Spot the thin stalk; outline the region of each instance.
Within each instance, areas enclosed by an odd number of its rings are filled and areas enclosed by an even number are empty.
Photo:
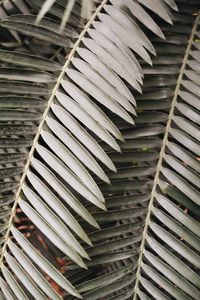
[[[165,133],[163,140],[161,149],[158,162],[155,176],[153,185],[146,219],[143,234],[143,238],[141,244],[140,251],[140,255],[138,261],[138,267],[136,276],[136,280],[134,290],[134,295],[133,300],[136,300],[139,289],[139,284],[141,275],[141,271],[143,260],[143,256],[148,229],[150,221],[151,214],[154,200],[156,194],[156,190],[159,180],[160,172],[162,168],[163,159],[165,154],[166,147],[168,142],[168,137],[170,132],[171,126],[171,124],[173,120],[174,112],[176,105],[184,72],[188,59],[191,48],[194,38],[195,33],[200,19],[200,12],[199,12],[196,18],[194,25],[192,29],[190,38],[188,44],[180,71],[177,81],[177,82],[174,94],[172,101]]]
[[[6,231],[4,246],[3,244],[0,260],[0,267],[1,267],[3,260],[5,251],[7,246],[7,242],[10,234],[11,227],[13,223],[13,219],[16,213],[16,210],[21,192],[28,171],[34,154],[35,149],[38,143],[39,138],[45,122],[46,118],[47,117],[52,104],[56,93],[59,88],[62,79],[63,79],[65,72],[69,65],[75,53],[87,31],[98,14],[102,9],[104,5],[109,1],[107,0],[103,0],[102,2],[94,13],[91,17],[91,18],[85,26],[74,46],[70,53],[69,54],[60,74],[52,92],[50,99],[49,99],[47,107],[43,114],[43,117],[41,122],[38,128],[38,130],[33,141],[33,144],[31,148],[23,174],[20,181],[19,187],[16,194],[16,199],[13,205],[10,219],[9,220],[7,232]]]

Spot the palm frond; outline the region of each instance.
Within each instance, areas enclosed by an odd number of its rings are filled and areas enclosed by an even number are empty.
[[[198,273],[199,263],[199,165],[198,157],[199,153],[199,127],[199,101],[197,93],[199,87],[197,51],[195,62],[193,51],[199,50],[198,26],[199,14],[196,18],[199,7],[197,2],[183,4],[179,1],[180,15],[173,13],[174,27],[164,25],[164,32],[166,36],[166,42],[155,38],[158,57],[153,59],[154,65],[153,69],[143,65],[145,76],[144,82],[143,95],[135,97],[138,104],[136,124],[134,128],[113,116],[127,142],[121,145],[123,155],[110,151],[110,156],[119,171],[115,174],[107,173],[111,181],[111,188],[101,184],[101,189],[106,197],[108,212],[102,212],[94,213],[95,218],[101,226],[101,231],[97,232],[85,227],[91,232],[89,236],[94,244],[95,255],[89,264],[89,273],[81,272],[79,267],[74,265],[66,267],[66,275],[77,288],[84,289],[84,299],[180,299],[199,299],[199,277]],[[123,268],[132,264],[131,269],[119,279],[116,275],[116,281],[112,279],[111,274],[115,274]],[[180,135],[173,135],[177,131]],[[107,285],[104,281],[108,278]]]
[[[199,253],[199,223],[194,219],[183,212],[178,205],[180,204],[188,208],[196,206],[196,213],[191,209],[192,214],[199,214],[199,177],[198,162],[197,158],[199,154],[199,117],[195,118],[199,113],[190,101],[190,97],[197,95],[200,81],[196,81],[196,77],[197,73],[190,67],[190,59],[193,58],[193,52],[197,53],[193,45],[197,37],[197,32],[199,24],[199,14],[198,12],[189,40],[185,53],[173,97],[167,125],[159,159],[149,206],[149,215],[146,220],[145,240],[143,242],[141,255],[139,261],[140,268],[139,273],[143,270],[144,273],[136,283],[136,288],[135,292],[138,293],[139,287],[139,282],[145,289],[149,293],[154,297],[163,297],[163,292],[172,296],[177,299],[198,299],[200,295],[199,288],[199,277],[195,270],[198,266],[200,260]],[[154,285],[150,284],[145,278],[147,276],[153,279]],[[163,291],[160,291],[156,286],[162,286]],[[183,95],[187,95],[187,99],[185,102]],[[194,58],[196,66],[199,62]],[[184,222],[180,217],[184,215]]]
[[[108,177],[110,172],[117,171],[114,162],[120,160],[120,147],[116,140],[123,141],[123,136],[127,135],[126,130],[121,132],[119,124],[113,119],[123,120],[132,127],[136,103],[132,91],[141,92],[143,73],[137,57],[151,64],[150,53],[156,54],[152,44],[134,19],[135,17],[157,35],[163,37],[163,34],[153,19],[139,3],[128,1],[124,4],[114,1],[110,4],[105,0],[99,6],[79,36],[76,42],[57,32],[57,22],[52,29],[44,27],[55,21],[44,18],[38,25],[33,24],[33,16],[12,16],[1,22],[1,26],[35,38],[66,47],[67,56],[63,65],[53,60],[16,51],[1,50],[0,55],[4,70],[0,84],[2,94],[2,124],[0,130],[8,145],[2,153],[2,161],[14,162],[18,176],[23,172],[22,176],[11,177],[10,165],[3,165],[5,177],[0,186],[2,197],[2,240],[2,253],[1,258],[3,278],[0,283],[4,295],[12,294],[21,299],[27,299],[28,294],[37,299],[46,299],[45,294],[53,299],[62,298],[50,287],[46,277],[50,276],[67,293],[81,299],[80,292],[69,283],[77,284],[73,279],[74,273],[81,268],[97,267],[110,262],[118,262],[124,259],[137,256],[139,249],[119,251],[122,245],[137,244],[141,239],[141,230],[144,224],[140,222],[131,222],[131,228],[140,228],[135,237],[126,237],[117,243],[102,242],[101,247],[97,246],[92,247],[92,236],[98,236],[99,223],[104,229],[104,224],[112,224],[120,219],[125,220],[146,216],[146,202],[150,197],[144,198],[144,208],[119,209],[110,198],[112,209],[106,212],[104,196],[123,191],[135,191],[146,189],[152,184],[144,180],[131,180],[126,183],[122,180],[116,181],[111,179],[111,185]],[[50,248],[55,248],[56,255],[66,261],[65,267],[71,272],[67,278],[63,277],[44,256],[37,251],[13,224],[17,209],[43,234],[42,238]],[[108,293],[129,286],[133,279],[128,270],[125,277],[104,289],[86,292],[85,299],[98,299]],[[57,2],[49,11],[60,18],[60,7]],[[11,66],[19,71],[14,77],[10,77],[8,69]],[[171,22],[167,9],[166,14],[160,16]],[[41,5],[41,0],[36,0],[33,6]],[[12,205],[4,205],[5,196],[7,204],[12,198]],[[117,236],[125,229],[121,224]],[[128,8],[132,14],[132,20],[126,12]],[[33,103],[30,111],[25,103]],[[5,96],[9,103],[7,108],[5,104]],[[72,25],[76,19],[72,16]],[[19,103],[23,105],[19,111]],[[40,267],[39,271],[33,263]],[[22,163],[28,157],[26,164]],[[25,79],[28,71],[29,78]],[[27,147],[32,144],[31,150]],[[139,15],[135,10],[137,6]]]
[[[127,168],[123,167],[124,179],[126,172],[131,176],[131,162],[135,165],[133,175],[141,180],[148,179],[147,183],[150,200],[148,206],[148,213],[144,217],[145,223],[139,258],[134,260],[139,266],[136,273],[136,280],[133,287],[134,299],[172,299],[199,299],[199,277],[197,272],[199,261],[199,225],[198,221],[199,211],[199,171],[198,167],[199,145],[199,121],[198,102],[194,105],[192,98],[197,100],[199,84],[197,77],[198,60],[197,58],[199,14],[195,21],[191,16],[195,8],[188,4],[179,7],[185,11],[177,17],[176,12],[173,17],[175,24],[173,28],[168,28],[168,32],[164,30],[166,37],[162,51],[161,41],[156,39],[158,43],[157,52],[159,57],[154,60],[154,69],[144,68],[145,75],[143,95],[138,98],[138,120],[134,129],[124,129],[124,133],[127,143],[123,146],[126,150],[124,160],[114,155],[114,161],[118,162],[120,167],[127,162]],[[187,21],[185,26],[187,31],[187,27],[191,26],[191,34],[186,38],[187,33],[183,36],[183,29],[186,17]],[[139,174],[139,167],[147,172],[147,176],[143,173]],[[188,214],[183,212],[183,208],[189,209]],[[120,178],[120,169],[115,178]],[[149,174],[154,177],[153,185]],[[157,149],[161,151],[156,157]],[[128,149],[139,149],[135,152]],[[179,50],[175,45],[180,44]],[[167,42],[171,46],[166,48]],[[167,124],[164,129],[162,123]],[[144,187],[141,193],[146,192]],[[164,135],[160,142],[162,132]],[[121,123],[121,128],[126,126]],[[181,22],[182,28],[178,27]],[[145,162],[146,168],[142,166]],[[196,54],[195,59],[193,50]]]

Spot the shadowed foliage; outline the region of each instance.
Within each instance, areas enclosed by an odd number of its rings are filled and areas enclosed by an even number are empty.
[[[199,168],[200,52],[200,6],[198,0],[153,0],[67,1],[63,0],[11,1],[0,1],[0,165],[0,241],[1,247],[0,266],[1,270],[0,285],[2,299],[75,299],[82,298],[86,300],[200,299],[199,264],[200,239],[199,220],[200,211]]]

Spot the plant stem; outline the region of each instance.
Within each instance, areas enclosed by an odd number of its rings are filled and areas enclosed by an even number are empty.
[[[144,229],[143,234],[143,238],[141,244],[140,251],[140,255],[138,261],[138,267],[136,276],[136,280],[134,290],[134,295],[133,300],[136,300],[139,289],[139,284],[141,275],[141,271],[143,262],[143,255],[145,248],[145,244],[149,225],[150,221],[151,213],[155,196],[156,194],[156,190],[159,180],[160,172],[162,168],[163,159],[165,154],[165,151],[167,146],[169,133],[171,128],[171,124],[173,120],[174,112],[176,105],[181,85],[182,80],[187,63],[191,48],[199,21],[200,19],[200,11],[197,16],[193,27],[191,33],[186,50],[183,61],[177,81],[177,82],[174,94],[172,101],[165,132],[160,153],[153,185],[147,213]]]
[[[54,99],[56,93],[60,86],[60,84],[69,65],[71,61],[71,60],[75,54],[76,50],[79,46],[87,31],[103,7],[108,1],[109,0],[103,0],[101,4],[99,5],[97,9],[91,17],[91,18],[85,26],[83,30],[80,34],[73,48],[69,54],[60,74],[56,83],[54,87],[46,109],[43,114],[43,117],[41,122],[39,126],[38,125],[38,130],[33,141],[33,142],[24,170],[23,174],[20,181],[19,187],[16,193],[16,198],[12,208],[12,210],[8,225],[8,227],[7,231],[5,235],[5,241],[3,246],[2,249],[0,260],[0,267],[1,267],[3,260],[5,251],[7,246],[7,242],[10,235],[10,232],[16,212],[16,210],[23,185],[25,181],[27,173],[29,169],[35,150],[36,147],[42,130]]]

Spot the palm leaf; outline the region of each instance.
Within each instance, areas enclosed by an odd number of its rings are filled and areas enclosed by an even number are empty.
[[[155,54],[152,44],[136,22],[114,1],[112,5],[102,1],[72,47],[73,42],[57,31],[57,22],[52,30],[45,25],[55,21],[44,18],[38,25],[34,25],[32,16],[11,16],[0,23],[2,27],[40,40],[45,38],[48,43],[54,42],[56,46],[65,45],[68,54],[63,65],[49,59],[17,51],[0,50],[0,59],[6,68],[13,66],[19,70],[30,71],[28,80],[20,74],[12,79],[4,72],[0,87],[3,94],[9,101],[9,109],[2,103],[5,114],[1,129],[4,137],[10,141],[7,160],[13,159],[16,165],[22,166],[24,170],[22,177],[16,176],[11,178],[8,169],[4,170],[4,174],[8,176],[0,185],[2,196],[10,195],[15,198],[14,204],[7,209],[7,204],[2,206],[2,253],[1,258],[3,278],[1,284],[3,295],[14,293],[19,299],[27,299],[26,293],[37,299],[46,299],[45,294],[57,300],[59,295],[50,289],[41,272],[32,266],[32,261],[68,293],[80,298],[79,290],[70,284],[71,278],[64,278],[44,256],[37,251],[13,224],[17,210],[24,214],[43,234],[43,238],[50,248],[55,248],[56,254],[71,264],[67,267],[72,273],[81,268],[94,267],[111,262],[119,262],[123,259],[137,256],[139,249],[119,251],[122,245],[138,244],[141,239],[141,231],[143,224],[134,223],[135,228],[139,227],[135,237],[124,237],[119,243],[102,243],[101,247],[93,247],[89,233],[100,228],[98,223],[103,226],[107,221],[110,226],[120,218],[127,220],[146,216],[146,197],[143,209],[137,207],[121,210],[115,207],[107,212],[99,212],[106,209],[102,192],[106,195],[123,191],[147,189],[153,184],[143,180],[133,180],[124,185],[124,181],[120,179],[119,184],[114,180],[110,186],[107,172],[116,171],[112,158],[120,148],[116,140],[123,141],[123,135],[113,117],[124,121],[132,126],[135,113],[135,101],[132,91],[141,91],[142,69],[136,56],[151,64],[149,52]],[[144,25],[158,35],[163,36],[159,28],[150,15],[138,3],[127,1],[126,6],[137,19],[147,18]],[[134,278],[128,274],[121,281],[112,283],[107,288],[85,294],[86,299],[94,299],[91,297],[100,297],[128,286]],[[33,100],[39,105],[35,110],[17,110],[16,103],[19,99],[22,103]],[[60,18],[61,9],[60,3],[50,9],[51,14]],[[36,70],[38,78],[43,78],[44,72],[49,79],[42,82],[33,80]],[[26,165],[20,163],[28,153]],[[36,0],[33,6],[40,6],[41,0]],[[27,141],[33,142],[30,150],[27,146]],[[135,4],[139,11],[139,16],[135,14]],[[128,37],[133,33],[133,41]],[[105,183],[97,185],[102,179]],[[16,175],[22,172],[19,168]],[[113,89],[117,86],[118,93]],[[56,77],[56,83],[51,79]],[[95,175],[95,181],[90,174]],[[71,23],[75,22],[74,15]],[[109,150],[104,149],[106,144]],[[167,15],[161,15],[165,19]],[[92,260],[88,261],[90,255]]]
[[[106,202],[108,207],[107,218],[101,214],[96,216],[105,227],[106,238],[96,243],[100,248],[102,243],[110,238],[109,244],[113,245],[113,239],[118,235],[112,235],[114,228],[112,223],[109,236],[108,220],[124,224],[115,229],[119,234],[119,245],[122,237],[120,227],[138,222],[138,212],[144,209],[144,203],[139,200],[143,196],[148,207],[148,213],[144,212],[140,216],[145,222],[144,229],[141,223],[140,231],[143,235],[142,243],[131,246],[134,250],[140,249],[139,255],[123,256],[126,246],[126,238],[124,242],[124,248],[115,256],[115,260],[110,259],[108,267],[108,278],[111,271],[116,270],[124,265],[129,265],[131,260],[136,266],[136,281],[132,276],[132,286],[127,278],[127,286],[114,294],[109,290],[109,283],[102,288],[102,292],[107,288],[107,293],[101,294],[107,299],[145,299],[199,299],[199,278],[198,274],[199,262],[199,225],[198,221],[199,211],[199,165],[198,161],[199,149],[199,118],[198,93],[199,83],[197,79],[198,73],[198,55],[194,56],[193,51],[199,50],[198,33],[196,29],[199,23],[199,17],[190,17],[199,8],[189,4],[180,5],[181,16],[174,13],[173,17],[175,24],[173,28],[166,26],[164,30],[167,38],[162,48],[162,42],[156,39],[158,56],[154,61],[154,68],[144,67],[144,72],[147,77],[144,81],[143,95],[136,98],[138,104],[138,118],[134,129],[121,122],[120,127],[126,139],[126,144],[122,145],[123,156],[110,152],[112,159],[118,167],[118,173],[109,175],[112,185],[105,193],[108,191]],[[91,299],[99,299],[100,283],[97,289],[91,292]],[[128,207],[134,207],[128,216],[128,208],[125,216],[124,205]],[[115,211],[116,217],[115,219],[110,201],[119,209]],[[183,37],[183,27],[186,19],[185,37]],[[134,229],[132,233],[139,236],[138,230]],[[182,59],[176,59],[177,54],[182,55]],[[155,180],[152,185],[152,175]],[[80,287],[85,287],[82,281]],[[133,195],[126,196],[125,192]],[[190,210],[184,212],[185,207]],[[173,61],[174,67],[170,67]],[[139,185],[142,179],[143,185]],[[86,299],[89,295],[85,293]],[[124,232],[123,237],[127,237]],[[186,29],[190,26],[190,30]],[[72,279],[76,282],[76,278]]]
[[[93,214],[100,224],[102,229],[99,233],[89,229],[91,240],[95,242],[98,255],[88,264],[90,273],[82,274],[78,266],[73,265],[66,269],[66,276],[78,287],[84,288],[88,283],[85,277],[99,279],[98,285],[83,294],[84,299],[157,299],[199,299],[199,277],[198,273],[199,263],[199,161],[199,118],[198,79],[198,55],[192,52],[199,50],[198,32],[199,14],[195,13],[199,7],[197,2],[179,5],[180,14],[174,13],[173,18],[175,23],[174,28],[164,25],[164,31],[167,38],[165,42],[155,39],[158,56],[154,61],[154,69],[143,66],[146,77],[144,81],[143,95],[135,97],[138,104],[136,126],[133,128],[117,118],[113,116],[126,140],[126,144],[122,144],[123,155],[110,151],[110,156],[117,166],[118,172],[114,174],[108,173],[111,180],[111,187],[107,187],[102,183],[101,188],[106,196],[108,212],[101,212]],[[100,283],[101,277],[96,278],[96,274],[104,274],[103,279],[108,278],[114,272],[133,263],[136,267],[130,271],[132,282],[126,274],[122,277],[127,281],[125,285],[120,285],[117,277],[114,285]],[[139,242],[141,234],[143,235],[142,243],[138,242],[127,245],[127,239],[131,238],[131,232]],[[104,247],[111,249],[109,253],[100,253]],[[100,269],[99,264],[104,264]]]
[[[138,262],[138,267],[133,288],[134,292],[134,299],[171,299],[171,297],[178,299],[199,299],[199,277],[197,272],[199,261],[199,223],[195,220],[199,212],[199,172],[198,168],[199,140],[198,116],[196,119],[197,107],[189,101],[198,95],[197,69],[191,68],[190,59],[195,59],[193,66],[198,64],[198,60],[194,58],[193,51],[197,50],[192,46],[199,43],[196,31],[199,24],[199,14],[193,22],[188,16],[188,22],[191,26],[191,33],[186,41],[180,36],[180,43],[186,47],[182,62],[177,61],[177,66],[180,70],[178,77],[174,82],[169,79],[168,74],[177,74],[176,68],[172,69],[170,65],[176,53],[176,48],[172,48],[168,60],[169,66],[164,67],[161,63],[167,63],[160,45],[158,49],[159,60],[155,62],[154,70],[144,69],[144,73],[148,75],[155,74],[154,79],[147,79],[147,86],[144,80],[144,95],[140,97],[141,105],[140,114],[143,121],[133,130],[129,130],[124,135],[129,141],[129,145],[124,146],[129,149],[134,145],[134,139],[138,138],[137,142],[140,146],[140,139],[149,136],[149,143],[144,150],[149,152],[158,147],[158,136],[154,127],[147,129],[141,126],[146,123],[155,126],[159,119],[155,120],[144,114],[146,110],[166,110],[167,106],[159,107],[160,103],[156,106],[151,99],[155,99],[158,94],[154,93],[153,88],[160,82],[161,89],[174,88],[174,94],[171,103],[158,160],[156,164],[156,171],[154,175],[154,182],[151,189],[148,210],[145,220],[145,224]],[[174,30],[174,42],[173,35],[169,37],[169,43],[178,43],[176,30],[179,32],[175,22]],[[190,14],[191,6],[182,6],[186,13]],[[185,214],[179,204],[189,209],[189,214]],[[179,17],[177,23],[184,24],[184,16]],[[169,96],[166,89],[163,98],[167,100]],[[146,103],[149,98],[149,106],[145,107],[142,102]],[[188,73],[192,72],[193,76],[188,77]],[[141,140],[141,146],[146,144]],[[133,161],[136,157],[132,153]],[[120,159],[120,166],[124,159]],[[173,18],[176,19],[176,13]],[[184,220],[180,216],[184,216]]]

